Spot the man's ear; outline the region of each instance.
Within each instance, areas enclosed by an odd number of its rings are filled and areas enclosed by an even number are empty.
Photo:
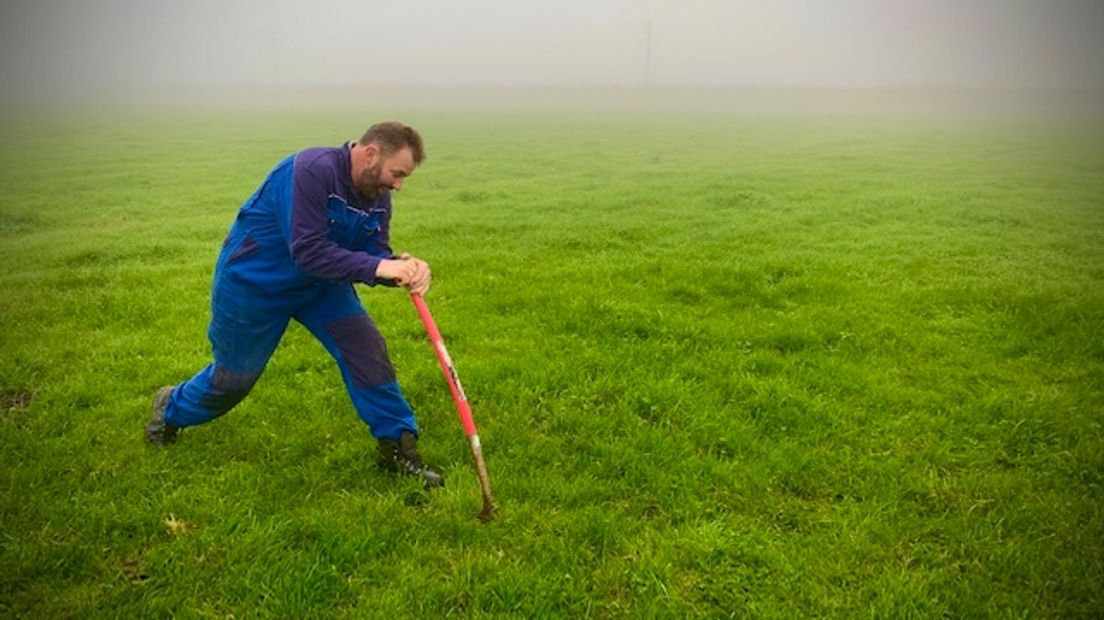
[[[370,168],[374,167],[379,162],[381,153],[378,145],[373,142],[363,146],[364,150],[366,167]]]

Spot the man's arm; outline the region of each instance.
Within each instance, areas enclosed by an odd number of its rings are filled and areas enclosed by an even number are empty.
[[[326,215],[326,203],[331,190],[327,183],[306,165],[302,165],[297,159],[294,165],[288,236],[289,249],[293,260],[299,269],[315,277],[342,282],[363,282],[369,285],[376,285],[378,279],[391,279],[400,284],[414,275],[414,267],[401,260],[393,260],[342,248],[328,239],[328,223]]]

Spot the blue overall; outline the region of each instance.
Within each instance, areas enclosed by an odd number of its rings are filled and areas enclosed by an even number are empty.
[[[217,259],[212,288],[211,317],[208,333],[215,361],[173,390],[165,412],[165,422],[180,428],[209,422],[233,408],[252,390],[292,318],[301,323],[320,341],[336,361],[356,411],[377,438],[398,439],[402,430],[418,433],[414,415],[399,386],[381,334],[363,309],[351,282],[316,277],[298,268],[291,255],[294,154],[277,165],[259,188],[242,206]],[[361,252],[383,258],[392,258],[385,235],[380,235],[381,217],[389,218],[390,198],[386,196],[387,211],[355,208],[339,195],[331,194],[326,199],[327,240],[346,250]]]

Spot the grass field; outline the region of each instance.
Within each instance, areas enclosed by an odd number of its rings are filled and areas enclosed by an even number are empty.
[[[215,113],[0,122],[0,253],[0,617],[428,617],[500,614],[518,617],[1089,616],[1104,612],[1104,133],[1100,126],[835,116],[542,112]],[[497,521],[478,523],[479,490],[453,406],[415,312],[402,291],[361,288],[361,298],[387,338],[399,377],[423,425],[422,451],[449,480],[445,490],[426,496],[414,481],[389,477],[373,467],[375,444],[352,410],[331,360],[303,328],[293,325],[252,395],[226,418],[186,432],[169,450],[148,448],[139,437],[155,388],[185,379],[208,361],[208,298],[214,258],[239,205],[282,156],[310,145],[340,143],[387,116],[399,116],[423,130],[430,158],[395,202],[394,246],[429,260],[436,276],[428,298],[473,404],[500,510]]]

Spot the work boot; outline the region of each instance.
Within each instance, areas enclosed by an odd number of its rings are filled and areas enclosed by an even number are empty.
[[[173,443],[176,439],[178,428],[164,420],[165,411],[174,386],[165,386],[158,391],[153,402],[151,417],[144,430],[144,438],[150,445],[161,446]]]
[[[402,431],[398,442],[387,438],[379,440],[379,453],[378,464],[385,470],[405,475],[422,477],[426,488],[440,487],[444,485],[443,477],[424,464],[416,449],[417,437],[409,431]]]

